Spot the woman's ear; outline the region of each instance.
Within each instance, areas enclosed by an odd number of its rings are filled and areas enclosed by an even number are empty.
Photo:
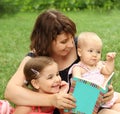
[[[81,56],[81,48],[79,48],[78,47],[77,52],[80,58]]]
[[[36,89],[39,89],[39,83],[37,79],[32,79],[31,82],[32,86]]]

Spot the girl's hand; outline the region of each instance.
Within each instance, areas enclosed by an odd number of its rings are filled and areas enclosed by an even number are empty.
[[[109,85],[108,88],[108,92],[105,94],[104,94],[103,98],[102,103],[105,103],[109,101],[113,98],[114,92],[114,90],[112,85]]]
[[[62,92],[55,94],[54,96],[54,100],[52,100],[52,102],[53,106],[59,109],[68,109],[75,108],[76,104],[75,106],[75,100],[73,96],[69,94],[65,93],[60,93]]]

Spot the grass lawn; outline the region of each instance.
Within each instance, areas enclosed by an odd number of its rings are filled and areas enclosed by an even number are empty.
[[[15,15],[7,16],[0,18],[0,66],[0,85],[1,83],[0,90],[0,99],[2,99],[3,98],[4,90],[8,81],[10,78],[15,72],[19,64],[25,55],[29,50],[29,39],[35,20],[38,14],[39,13],[20,13]],[[95,32],[102,38],[104,46],[103,47],[103,54],[102,58],[104,59],[105,58],[105,54],[110,51],[114,51],[117,53],[115,65],[115,74],[113,78],[113,85],[115,90],[120,92],[120,86],[119,88],[120,82],[120,62],[119,64],[120,58],[120,32],[120,11],[119,11],[113,10],[115,11],[107,12],[84,11],[76,12],[64,12],[64,14],[71,18],[76,24],[77,28],[77,36],[80,32],[85,31],[91,31]]]

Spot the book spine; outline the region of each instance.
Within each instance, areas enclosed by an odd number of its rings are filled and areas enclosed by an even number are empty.
[[[74,90],[76,83],[76,81],[74,80],[72,80],[70,89],[69,94],[72,94]],[[73,110],[72,109],[63,110],[66,112],[70,112],[72,114],[73,112]],[[78,114],[78,113],[77,112],[77,114]]]
[[[104,94],[103,94],[101,91],[97,101],[96,102],[94,109],[92,114],[97,114],[99,109],[100,108],[102,99]]]
[[[69,94],[72,94],[74,90],[76,83],[75,79],[74,81],[73,79],[71,85],[70,89]]]

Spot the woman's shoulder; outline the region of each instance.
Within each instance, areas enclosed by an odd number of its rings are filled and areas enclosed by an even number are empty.
[[[30,58],[31,60],[31,56],[26,55],[22,60],[19,65],[18,70],[22,71],[19,69],[22,68],[23,68],[26,63]]]
[[[31,51],[27,53],[23,59],[21,63],[22,64],[26,63],[28,60],[36,56],[35,55],[32,51]]]

